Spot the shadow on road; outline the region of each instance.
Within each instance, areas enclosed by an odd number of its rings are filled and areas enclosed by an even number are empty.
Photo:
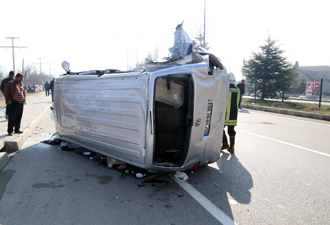
[[[4,180],[0,194],[2,198],[0,202],[0,220],[2,224],[15,224],[14,221],[28,221],[23,224],[58,224],[59,215],[65,215],[65,219],[59,223],[64,224],[155,224],[159,225],[178,224],[217,224],[217,220],[210,215],[188,194],[168,176],[163,176],[142,184],[143,179],[136,179],[134,175],[113,169],[108,169],[105,165],[98,163],[86,156],[70,151],[62,151],[58,145],[50,145],[32,142],[14,156],[0,174],[0,183]],[[40,131],[34,138],[43,139]],[[29,212],[33,207],[33,215]]]
[[[243,109],[243,108],[239,110],[239,114],[240,113],[250,114],[250,113],[248,109]]]
[[[250,190],[253,186],[253,180],[251,175],[240,162],[235,154],[230,154],[226,152],[222,152],[220,159],[215,163],[197,169],[194,173],[189,175],[189,183],[191,184],[206,197],[210,200],[221,210],[234,220],[234,216],[231,208],[239,203],[244,204],[249,204],[251,201],[251,194]]]

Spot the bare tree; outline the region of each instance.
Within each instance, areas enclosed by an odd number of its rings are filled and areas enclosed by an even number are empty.
[[[159,46],[157,42],[153,53],[153,59],[154,61],[158,61],[159,53]]]
[[[17,71],[21,73],[24,75],[24,79],[23,82],[25,86],[32,85],[45,85],[43,84],[47,81],[51,81],[52,80],[52,76],[51,75],[47,75],[44,73],[43,72],[41,73],[38,72],[34,65],[26,65],[23,70],[23,71],[21,70]]]
[[[207,50],[208,50],[210,49],[209,42],[205,42],[205,47],[204,44],[204,35],[202,31],[200,30],[202,29],[200,29],[198,34],[195,38],[198,44],[203,47]]]
[[[155,55],[157,54],[158,56],[158,49],[155,49],[154,52],[154,54],[152,54],[149,52],[147,57],[142,61],[137,63],[135,67],[130,69],[137,70],[142,70],[146,68],[146,64],[148,64],[148,63],[157,61],[157,57],[159,57]]]
[[[205,48],[204,45],[204,38],[203,25],[198,19],[193,25],[189,27],[187,31],[189,35],[192,39],[195,39],[198,44],[208,50],[211,48],[209,41],[210,41],[209,29],[208,25],[206,28],[205,35],[206,42],[205,40]]]

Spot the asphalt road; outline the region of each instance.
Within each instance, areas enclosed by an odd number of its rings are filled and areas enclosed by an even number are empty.
[[[15,155],[0,174],[0,225],[23,224],[165,224],[169,225],[218,224],[330,224],[330,166],[330,151],[329,144],[330,122],[288,116],[251,110],[242,110],[239,115],[239,124],[237,128],[236,154],[230,154],[224,150],[218,162],[199,168],[192,173],[188,172],[189,180],[179,182],[171,173],[155,178],[148,183],[117,170],[108,168],[82,155],[71,152],[61,151],[58,147],[40,143],[41,140],[49,139],[51,134],[55,132],[54,124],[48,115],[24,145],[21,151]]]

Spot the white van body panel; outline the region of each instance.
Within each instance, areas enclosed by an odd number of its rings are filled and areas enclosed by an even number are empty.
[[[142,165],[144,164],[145,148],[145,133],[146,121],[147,99],[146,93],[149,76],[137,73],[135,74],[122,74],[121,76],[105,75],[100,77],[88,75],[75,75],[63,76],[56,79],[55,101],[56,117],[56,128],[59,133],[65,140],[73,142],[81,146],[91,149],[108,156],[116,158],[124,158],[129,161]]]

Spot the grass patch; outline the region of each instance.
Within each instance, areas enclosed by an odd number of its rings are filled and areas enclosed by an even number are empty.
[[[305,103],[295,102],[284,102],[268,100],[263,100],[255,99],[257,100],[251,99],[242,99],[242,104],[259,106],[277,108],[291,110],[305,112],[315,113],[319,114],[330,115],[330,106],[328,105],[322,105],[321,103],[321,108],[318,107],[318,104]]]

